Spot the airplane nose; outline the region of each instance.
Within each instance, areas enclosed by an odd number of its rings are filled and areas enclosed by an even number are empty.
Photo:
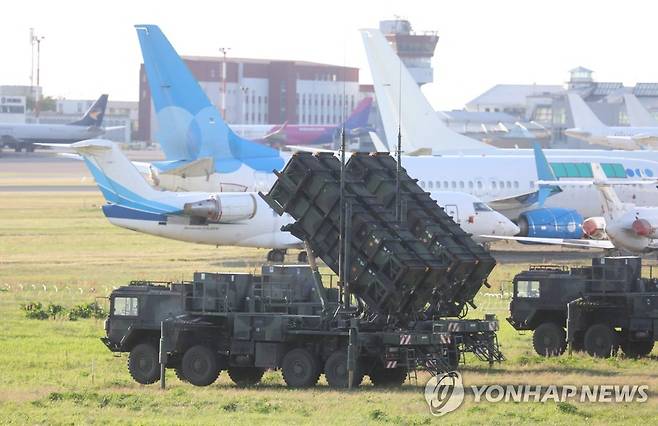
[[[506,220],[506,221],[501,223],[501,230],[503,231],[502,235],[507,236],[512,236],[516,235],[520,232],[520,228],[510,220]]]

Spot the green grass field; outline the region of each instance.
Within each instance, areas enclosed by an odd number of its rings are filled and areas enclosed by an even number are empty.
[[[106,222],[99,209],[102,199],[96,192],[68,193],[0,193],[0,424],[98,424],[113,423],[166,424],[176,423],[287,424],[354,424],[358,423],[423,424],[446,422],[459,424],[484,423],[525,423],[658,424],[658,357],[634,361],[620,357],[599,361],[580,354],[546,360],[533,354],[529,334],[520,335],[505,323],[507,301],[494,295],[479,296],[476,317],[492,310],[501,320],[500,342],[508,360],[492,368],[472,360],[463,369],[465,385],[495,384],[570,385],[593,384],[648,384],[649,400],[645,403],[614,404],[578,403],[475,403],[469,394],[462,408],[440,419],[430,416],[421,390],[428,376],[419,375],[418,383],[408,383],[396,390],[376,390],[366,381],[359,390],[348,392],[330,391],[323,379],[315,390],[287,390],[278,372],[267,372],[264,383],[252,389],[236,389],[223,373],[215,385],[201,389],[182,383],[169,374],[168,389],[162,392],[156,385],[145,387],[132,382],[125,368],[126,356],[114,357],[98,339],[103,335],[102,320],[27,320],[18,305],[29,301],[56,302],[66,306],[90,302],[132,279],[179,280],[198,270],[256,270],[266,251],[202,246],[150,237],[114,227]],[[499,292],[499,285],[526,265],[498,265],[492,277],[493,293]]]

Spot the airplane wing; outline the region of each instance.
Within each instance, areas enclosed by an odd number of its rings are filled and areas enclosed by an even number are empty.
[[[538,191],[534,191],[521,194],[511,197],[488,200],[486,200],[487,204],[493,209],[497,211],[502,211],[515,209],[533,204],[537,202],[538,196]]]
[[[119,130],[124,129],[127,127],[125,126],[111,126],[109,127],[103,127],[103,131],[108,132],[106,131]]]
[[[493,235],[480,235],[481,238],[496,240],[508,240],[540,244],[559,245],[589,249],[593,248],[602,249],[613,249],[615,248],[611,241],[607,240],[596,240],[574,239],[549,238],[529,237],[503,236]]]
[[[61,144],[55,143],[40,143],[39,142],[32,144],[34,145],[42,147],[55,148],[61,149],[67,151],[73,151],[72,144],[59,143]]]
[[[292,151],[308,152],[313,153],[332,153],[338,156],[339,152],[339,151],[320,148],[309,146],[289,145],[287,145],[284,147]]]

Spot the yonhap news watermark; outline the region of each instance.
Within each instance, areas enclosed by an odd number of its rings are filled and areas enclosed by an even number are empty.
[[[580,385],[530,385],[526,384],[510,385],[473,385],[465,387],[460,373],[453,371],[441,375],[433,376],[426,384],[424,392],[426,401],[432,414],[436,416],[442,416],[458,409],[463,402],[466,393],[472,394],[474,403],[484,402],[489,403],[510,402],[525,403],[576,402],[587,403],[624,403],[633,402],[642,403],[648,401],[648,385],[614,384]]]

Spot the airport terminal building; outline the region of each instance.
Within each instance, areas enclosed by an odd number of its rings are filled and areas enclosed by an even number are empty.
[[[599,82],[594,80],[593,71],[583,67],[578,67],[569,71],[569,79],[565,85],[511,84],[497,84],[465,105],[466,112],[477,113],[485,116],[503,113],[526,125],[533,126],[544,131],[547,139],[545,145],[579,147],[592,146],[568,137],[564,134],[565,130],[574,126],[566,97],[567,93],[578,93],[603,123],[610,126],[624,126],[629,124],[623,97],[625,93],[633,93],[654,116],[658,117],[658,83],[638,83],[634,86],[625,86],[620,82]],[[522,146],[533,142],[531,138],[514,139],[496,138],[494,144],[501,146],[517,145]],[[463,123],[455,124],[458,129]]]
[[[212,102],[222,114],[226,121],[231,124],[306,124],[331,125],[340,123],[345,115],[350,113],[362,98],[374,95],[372,85],[359,85],[359,69],[311,62],[236,58],[206,57],[193,57],[185,56],[184,60]],[[157,122],[153,109],[150,91],[143,63],[139,72],[139,88],[138,140],[154,141]]]

